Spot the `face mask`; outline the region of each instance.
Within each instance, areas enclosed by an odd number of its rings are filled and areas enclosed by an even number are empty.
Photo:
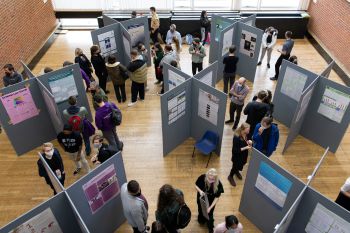
[[[93,147],[97,149],[99,149],[101,145],[102,144],[93,144]]]
[[[45,156],[47,159],[51,159],[53,156],[54,151],[52,148],[49,152],[45,152]]]

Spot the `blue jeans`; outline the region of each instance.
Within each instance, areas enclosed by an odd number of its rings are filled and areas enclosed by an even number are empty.
[[[91,152],[90,137],[85,137],[82,135],[85,146],[85,152],[88,157],[91,153]]]

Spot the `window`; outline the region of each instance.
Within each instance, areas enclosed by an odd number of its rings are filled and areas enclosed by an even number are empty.
[[[174,8],[174,9],[179,10],[184,9],[188,10],[186,9],[190,10],[191,8],[191,0],[173,0]]]
[[[258,9],[258,3],[261,1],[257,0],[241,0],[241,8],[244,9],[249,9],[254,10]]]
[[[229,10],[232,8],[231,3],[232,5],[232,0],[197,0],[193,0],[193,5],[194,9],[200,10],[203,9],[216,9],[225,10]]]
[[[299,6],[300,0],[265,0],[261,0],[261,4],[260,6],[261,8],[265,8],[276,9],[276,8],[281,9],[281,8],[288,9],[292,9],[297,10]]]

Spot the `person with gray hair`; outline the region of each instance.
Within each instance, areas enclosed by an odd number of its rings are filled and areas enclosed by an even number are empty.
[[[166,44],[170,44],[169,45],[173,43],[173,38],[176,37],[179,42],[180,47],[182,43],[182,41],[181,34],[177,31],[176,30],[176,26],[175,24],[171,24],[166,36]]]

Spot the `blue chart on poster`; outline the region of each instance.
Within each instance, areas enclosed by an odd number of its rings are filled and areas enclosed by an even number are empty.
[[[292,185],[292,182],[282,175],[275,170],[265,162],[261,162],[255,186],[256,189],[260,192],[274,204],[277,208],[282,209],[283,207],[289,191]]]

